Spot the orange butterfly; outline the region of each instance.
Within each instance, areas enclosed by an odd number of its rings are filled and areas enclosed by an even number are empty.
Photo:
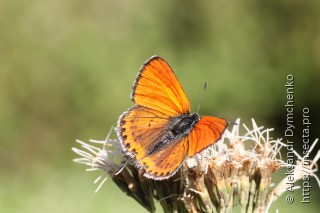
[[[173,71],[164,59],[157,56],[153,56],[143,65],[135,81],[131,98],[136,105],[122,114],[118,121],[118,135],[122,148],[127,155],[134,159],[136,166],[144,170],[146,177],[158,180],[166,179],[174,175],[188,157],[191,157],[200,152],[207,147],[217,142],[226,128],[228,123],[225,119],[208,116],[201,117],[196,113],[190,115],[190,104],[188,99]]]

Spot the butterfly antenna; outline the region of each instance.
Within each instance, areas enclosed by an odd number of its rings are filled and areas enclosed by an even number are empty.
[[[200,108],[201,103],[203,99],[204,93],[206,91],[208,83],[206,82],[205,82],[203,91],[199,101],[198,107],[196,112],[198,113],[198,112]]]

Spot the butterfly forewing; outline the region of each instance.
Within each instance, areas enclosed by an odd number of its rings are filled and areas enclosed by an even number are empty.
[[[174,73],[168,64],[161,58],[157,56],[154,56],[145,63],[142,67],[135,82],[132,95],[132,98],[136,105],[145,106],[143,107],[151,108],[172,116],[176,116],[180,114],[189,113],[190,111],[190,105],[189,101],[176,77]]]

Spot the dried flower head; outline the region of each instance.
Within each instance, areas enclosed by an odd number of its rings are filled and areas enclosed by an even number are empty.
[[[239,204],[242,212],[264,212],[268,210],[273,202],[286,191],[286,177],[272,188],[272,175],[283,167],[293,166],[294,181],[301,179],[306,175],[316,178],[320,188],[320,179],[314,174],[317,170],[317,162],[320,157],[320,150],[311,163],[305,164],[306,156],[300,156],[295,150],[294,153],[299,160],[294,164],[290,165],[282,159],[280,151],[287,145],[279,139],[272,139],[269,134],[274,130],[260,127],[252,119],[252,130],[243,124],[246,133],[243,135],[239,134],[240,120],[238,119],[230,132],[227,130],[219,142],[191,158],[189,158],[174,176],[166,180],[158,181],[146,178],[121,151],[119,141],[109,139],[109,134],[105,141],[90,140],[91,143],[101,144],[102,149],[80,141],[82,149],[74,148],[72,150],[83,157],[73,161],[90,166],[89,171],[96,170],[103,170],[104,174],[98,177],[97,181],[102,180],[97,190],[99,189],[108,176],[128,195],[132,197],[149,211],[154,213],[155,209],[154,200],[158,200],[162,206],[165,212],[231,212],[235,204]],[[307,153],[308,157],[319,140],[315,140]]]

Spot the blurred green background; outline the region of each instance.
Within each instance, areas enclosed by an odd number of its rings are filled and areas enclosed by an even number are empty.
[[[145,212],[145,210],[115,187],[110,179],[98,193],[94,193],[96,186],[92,182],[99,173],[84,173],[85,167],[71,162],[76,156],[70,147],[78,147],[74,140],[104,139],[111,125],[115,125],[119,115],[132,105],[129,96],[133,82],[142,64],[150,57],[155,54],[165,58],[175,71],[192,104],[192,111],[196,110],[205,81],[209,84],[199,114],[217,115],[232,121],[239,117],[250,126],[250,118],[255,118],[258,124],[275,128],[274,138],[284,137],[286,92],[285,86],[287,74],[294,75],[295,95],[296,149],[301,148],[301,116],[303,107],[309,107],[311,112],[311,140],[319,136],[320,48],[320,1],[276,0],[268,1],[195,1],[191,0],[157,1],[63,0],[1,0],[0,5],[0,193],[0,212]],[[311,212],[318,212],[320,191],[313,180],[311,204],[300,205],[301,189],[294,192],[296,203],[287,205],[283,195],[272,207],[273,213],[277,207],[282,212],[300,212],[307,209]]]

